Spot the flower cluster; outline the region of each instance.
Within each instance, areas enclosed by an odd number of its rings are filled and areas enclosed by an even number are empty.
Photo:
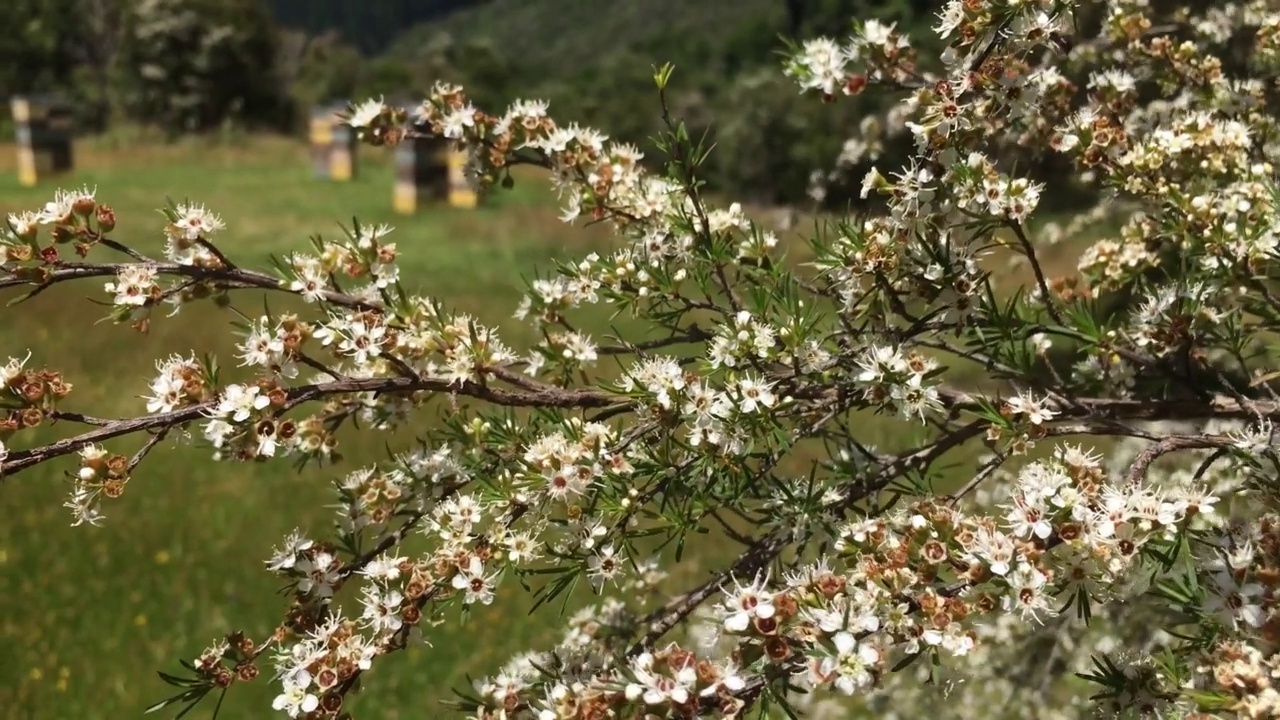
[[[1249,718],[1276,714],[1278,520],[1265,510],[1276,499],[1275,264],[1278,242],[1275,89],[1253,73],[1276,62],[1277,15],[1260,0],[1170,14],[1143,0],[1114,0],[1101,9],[1097,37],[1073,37],[1086,18],[1064,0],[948,0],[933,27],[944,51],[923,52],[893,24],[865,19],[844,40],[813,39],[792,50],[783,68],[809,96],[833,102],[883,86],[903,91],[903,101],[864,121],[836,164],[861,174],[866,213],[823,222],[808,248],[761,227],[748,206],[710,202],[698,172],[706,155],[674,121],[659,139],[669,163],[658,173],[638,149],[582,125],[557,123],[545,102],[524,99],[495,114],[477,107],[461,88],[441,82],[413,112],[374,99],[353,106],[345,119],[367,143],[387,146],[428,134],[462,147],[479,182],[504,185],[521,163],[547,169],[566,222],[599,222],[617,232],[613,243],[532,280],[515,314],[536,340],[510,346],[494,327],[413,291],[389,226],[357,223],[260,273],[234,264],[217,244],[227,225],[207,207],[189,201],[166,210],[164,258],[153,259],[113,238],[115,215],[88,190],[59,191],[43,210],[12,214],[1,239],[0,288],[101,277],[117,318],[145,330],[154,306],[209,300],[228,306],[243,288],[300,297],[293,311],[245,314],[230,369],[188,353],[157,362],[141,419],[106,420],[61,409],[71,384],[15,358],[2,368],[0,473],[79,452],[70,503],[78,524],[100,522],[102,498],[118,497],[142,459],[171,433],[201,435],[218,459],[335,461],[339,432],[411,429],[419,441],[379,463],[337,473],[331,534],[290,534],[267,562],[290,597],[277,631],[260,644],[232,634],[198,657],[180,698],[253,680],[260,657],[275,661],[276,710],[294,718],[338,718],[380,657],[432,638],[431,629],[536,585],[540,603],[588,584],[602,602],[573,616],[553,652],[519,655],[463,703],[478,717],[738,716],[757,702],[792,707],[798,694],[901,715],[893,697],[919,698],[923,677],[965,698],[937,711],[961,718],[992,710],[1002,692],[1024,703],[1081,694],[1057,679],[1075,673],[1105,690],[1041,717],[1226,708]],[[692,588],[670,589],[662,564],[708,535],[738,554]],[[1070,221],[1037,223],[1045,201],[1061,190],[1096,193],[1101,205]],[[23,447],[11,437],[50,418],[94,427],[45,446]],[[1065,436],[1140,439],[1108,462]],[[60,246],[122,253],[128,260],[101,266],[63,261]],[[912,154],[897,170],[855,167],[883,159],[895,138]],[[102,446],[141,428],[153,433],[132,456]],[[642,326],[604,329],[589,304]],[[1087,235],[1093,246],[1073,259],[1067,242]],[[671,637],[684,621],[693,643]],[[656,72],[664,103],[669,71]]]
[[[170,222],[165,228],[166,245],[165,254],[170,261],[185,265],[193,265],[208,268],[218,268],[222,263],[213,250],[209,241],[220,231],[227,227],[221,217],[199,204],[184,203],[177,205],[166,213]]]
[[[104,518],[99,506],[102,498],[115,499],[122,496],[132,468],[129,459],[119,454],[110,454],[100,446],[90,445],[81,449],[79,453],[81,460],[80,467],[73,479],[73,488],[70,500],[63,505],[72,511],[75,525],[85,524],[98,525]]]

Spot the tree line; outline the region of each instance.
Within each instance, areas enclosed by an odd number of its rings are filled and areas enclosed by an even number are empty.
[[[487,109],[499,108],[519,96],[548,98],[561,117],[600,127],[656,156],[651,138],[661,129],[661,109],[649,68],[671,61],[678,70],[668,96],[669,109],[709,143],[728,142],[740,152],[713,154],[706,169],[708,184],[747,200],[768,203],[805,203],[813,169],[831,165],[859,119],[880,109],[884,99],[858,98],[833,110],[798,94],[774,69],[783,36],[848,33],[850,17],[877,17],[911,31],[934,23],[932,4],[918,0],[710,0],[696,4],[663,0],[617,0],[605,14],[596,5],[572,0],[450,0],[361,3],[337,0],[297,3],[280,0],[14,0],[0,4],[0,22],[17,31],[0,36],[0,94],[57,92],[73,99],[81,131],[102,131],[121,121],[155,127],[173,136],[228,127],[300,133],[313,104],[373,96],[419,96],[440,79],[464,83]],[[835,193],[827,202],[849,200],[849,193]]]

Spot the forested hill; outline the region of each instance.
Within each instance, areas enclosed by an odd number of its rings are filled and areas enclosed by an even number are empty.
[[[580,72],[627,50],[655,50],[661,52],[682,45],[680,56],[688,56],[690,42],[710,47],[722,44],[747,21],[759,18],[767,19],[771,32],[781,32],[786,3],[780,0],[490,0],[414,28],[399,37],[388,50],[393,56],[410,57],[433,36],[443,31],[460,41],[483,37],[518,62],[513,63],[534,72],[554,72],[561,76]]]
[[[271,12],[281,26],[304,31],[313,35],[335,30],[347,41],[369,55],[378,54],[408,27],[441,19],[457,12],[485,4],[489,0],[270,0]]]
[[[715,47],[745,24],[767,25],[772,31],[794,35],[805,29],[838,32],[845,30],[850,17],[903,18],[933,10],[934,0],[269,0],[273,14],[281,25],[313,34],[335,31],[367,55],[379,55],[393,46],[403,57],[441,31],[461,41],[482,38],[516,53],[533,66],[590,64],[621,50],[650,49],[699,37],[701,42]]]

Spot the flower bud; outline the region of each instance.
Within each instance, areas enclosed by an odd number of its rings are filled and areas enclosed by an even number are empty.
[[[72,203],[72,211],[77,215],[87,218],[93,213],[96,207],[96,201],[91,197],[85,196],[81,196]]]

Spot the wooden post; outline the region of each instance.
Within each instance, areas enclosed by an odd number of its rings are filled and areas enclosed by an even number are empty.
[[[18,172],[20,184],[28,187],[36,185],[38,181],[48,176],[70,171],[73,166],[72,142],[73,132],[73,119],[70,104],[46,95],[11,98],[11,108],[16,130],[16,142],[18,150]]]
[[[341,121],[338,113],[347,107],[343,104],[316,106],[312,111],[309,132],[314,174],[317,179],[344,182],[352,180],[356,172],[356,135],[350,126]]]

